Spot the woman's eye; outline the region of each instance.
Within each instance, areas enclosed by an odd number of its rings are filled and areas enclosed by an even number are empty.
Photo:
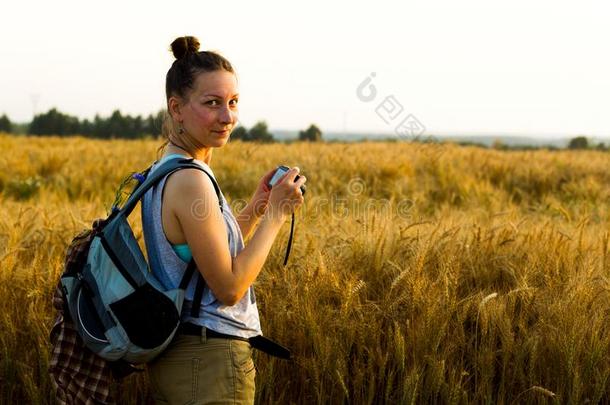
[[[207,102],[206,103],[206,104],[215,106],[220,104],[218,100],[211,100]],[[237,105],[238,103],[238,99],[233,99],[235,100],[231,100],[232,105]]]

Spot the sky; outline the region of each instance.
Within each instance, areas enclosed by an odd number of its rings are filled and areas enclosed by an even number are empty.
[[[68,114],[91,119],[96,113],[107,117],[115,108],[124,113],[147,115],[165,107],[164,78],[173,60],[168,46],[178,35],[198,36],[204,50],[217,50],[231,61],[239,76],[239,120],[246,128],[263,119],[270,128],[300,130],[315,122],[323,131],[395,134],[402,123],[415,122],[424,134],[503,134],[551,137],[579,135],[610,137],[610,50],[609,2],[513,1],[344,1],[186,1],[156,2],[107,0],[103,2],[22,0],[3,3],[0,30],[0,114],[6,113],[13,122],[25,122],[53,107]]]

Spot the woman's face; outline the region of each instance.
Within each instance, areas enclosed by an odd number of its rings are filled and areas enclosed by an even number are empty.
[[[197,76],[188,100],[180,107],[180,118],[186,133],[181,136],[191,137],[190,141],[199,146],[214,147],[224,146],[228,140],[231,132],[238,122],[238,98],[237,79],[233,73],[222,70],[211,72],[201,73]]]

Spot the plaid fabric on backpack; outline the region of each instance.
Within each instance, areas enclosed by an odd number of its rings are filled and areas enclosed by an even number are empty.
[[[86,404],[99,403],[110,404],[114,403],[110,389],[112,382],[140,370],[123,361],[115,362],[109,362],[96,355],[85,346],[76,329],[68,311],[65,311],[65,303],[61,288],[61,283],[58,283],[53,296],[53,308],[58,312],[55,321],[50,333],[52,348],[48,371],[51,377],[51,381],[56,393],[57,402],[61,404]],[[64,271],[69,271],[83,266],[86,260],[94,229],[98,228],[103,220],[99,219],[93,222],[92,229],[85,230],[75,237],[68,248],[64,265]]]

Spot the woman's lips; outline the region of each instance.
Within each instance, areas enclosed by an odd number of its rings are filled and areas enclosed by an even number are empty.
[[[222,136],[228,135],[231,132],[228,130],[224,130],[226,131],[212,131]]]

